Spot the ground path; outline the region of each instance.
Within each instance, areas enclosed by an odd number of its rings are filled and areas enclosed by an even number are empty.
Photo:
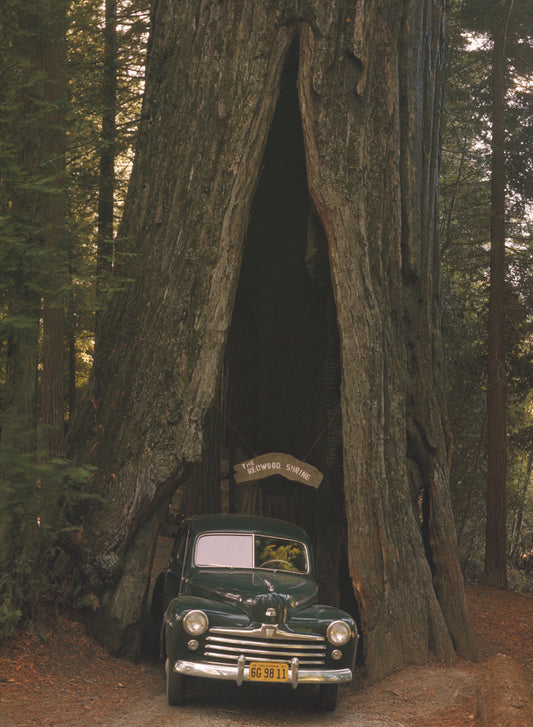
[[[238,689],[234,684],[199,681],[193,687],[189,703],[185,708],[168,707],[164,693],[164,674],[161,665],[150,663],[135,664],[112,658],[86,636],[79,623],[61,615],[48,627],[46,640],[42,641],[25,632],[0,646],[0,727],[164,727],[172,725],[178,727],[310,727],[321,725],[343,727],[533,727],[533,709],[529,691],[533,681],[533,598],[515,593],[473,586],[467,589],[473,625],[483,660],[478,664],[460,662],[451,669],[430,665],[402,670],[375,686],[361,689],[343,688],[338,709],[334,714],[317,711],[314,691],[310,689],[289,689],[248,684]]]

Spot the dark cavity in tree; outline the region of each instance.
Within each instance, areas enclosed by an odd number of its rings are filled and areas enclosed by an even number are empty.
[[[341,594],[347,575],[347,565],[338,526],[344,519],[342,508],[342,434],[340,418],[340,350],[325,234],[310,201],[307,181],[302,130],[296,84],[298,66],[297,47],[290,50],[281,82],[280,93],[264,156],[261,174],[252,207],[226,357],[227,390],[226,411],[235,431],[228,445],[234,460],[273,451],[287,452],[314,464],[326,475],[318,493],[275,476],[253,486],[255,493],[246,492],[247,486],[239,486],[234,492],[233,508],[292,520],[303,525],[321,542],[319,567],[328,582],[323,595],[335,603],[344,600]],[[332,551],[324,545],[329,541],[328,524],[337,523]],[[355,602],[348,586],[350,606]]]
[[[302,134],[296,89],[297,56],[291,52],[282,80],[280,96],[269,136],[260,179],[253,203],[229,340],[230,408],[232,423],[242,432],[257,454],[269,451],[285,451],[303,458],[311,447],[316,434],[320,402],[321,372],[326,350],[327,330],[325,292],[318,280],[312,278],[306,266],[309,203]]]

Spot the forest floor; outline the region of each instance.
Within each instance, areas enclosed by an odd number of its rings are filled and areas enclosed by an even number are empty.
[[[473,628],[481,660],[475,664],[459,661],[452,667],[429,665],[407,668],[370,687],[344,687],[336,713],[319,712],[309,690],[247,685],[240,688],[226,682],[196,681],[186,708],[169,707],[166,703],[163,666],[150,662],[134,663],[113,658],[87,636],[77,620],[60,615],[48,625],[44,640],[24,630],[0,645],[0,727],[139,727],[177,725],[192,727],[255,727],[332,725],[346,727],[533,727],[533,597],[477,586],[468,586],[467,593]]]

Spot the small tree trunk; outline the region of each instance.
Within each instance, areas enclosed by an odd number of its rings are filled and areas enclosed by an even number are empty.
[[[43,562],[50,553],[50,541],[54,526],[52,519],[57,503],[56,483],[47,478],[46,469],[37,469],[43,447],[45,456],[61,456],[64,452],[63,405],[62,385],[63,373],[62,293],[65,289],[63,257],[64,203],[63,191],[64,149],[63,105],[64,101],[63,67],[66,9],[63,0],[51,0],[47,3],[14,3],[6,9],[8,24],[15,32],[10,40],[17,80],[17,105],[20,116],[9,130],[7,145],[19,149],[18,168],[12,163],[7,165],[3,189],[9,199],[12,230],[6,242],[11,247],[5,280],[12,279],[4,325],[8,329],[5,380],[1,407],[0,476],[0,560],[2,564],[2,627],[8,629],[21,614],[29,615],[40,599],[40,586],[44,583]],[[42,319],[42,348],[41,401],[37,398],[38,358]],[[38,428],[38,406],[40,402],[41,424]],[[7,116],[17,117],[12,106]]]
[[[45,253],[46,277],[43,299],[43,364],[41,402],[43,429],[43,439],[47,455],[60,456],[65,454],[64,413],[65,409],[64,384],[65,372],[65,292],[68,279],[68,269],[65,236],[65,152],[66,146],[64,117],[66,100],[65,69],[66,5],[64,0],[55,0],[50,4],[49,14],[45,19],[48,32],[43,43],[43,67],[47,77],[44,86],[44,102],[48,108],[43,134],[43,139],[47,157],[46,166],[52,189],[43,202],[46,225],[43,242]],[[56,493],[49,493],[54,499]]]
[[[68,415],[68,426],[72,423],[77,403],[76,380],[76,326],[75,317],[73,313],[73,300],[71,294],[69,312],[66,335],[67,339],[68,361],[68,383],[67,387]]]
[[[507,454],[506,431],[507,412],[506,395],[505,326],[505,169],[504,142],[505,130],[504,115],[505,93],[505,25],[503,21],[494,38],[492,80],[493,107],[492,112],[491,224],[490,282],[489,299],[487,404],[488,408],[488,459],[487,514],[484,580],[488,585],[507,588],[507,572],[506,568],[507,548],[506,519]]]
[[[513,518],[512,535],[512,546],[510,550],[510,558],[516,562],[526,551],[522,537],[527,496],[531,481],[533,470],[533,450],[530,450],[528,455],[522,484],[519,489],[518,494],[518,501]]]
[[[15,14],[23,31],[16,41],[24,62],[25,79],[20,85],[20,104],[31,127],[26,129],[19,162],[22,178],[14,188],[11,202],[15,229],[29,230],[25,240],[20,240],[12,255],[17,267],[14,290],[9,314],[16,322],[9,337],[7,372],[7,390],[4,404],[3,443],[7,444],[15,430],[26,432],[22,451],[37,451],[36,430],[37,399],[36,394],[39,323],[42,318],[43,348],[40,409],[43,427],[41,444],[49,455],[64,454],[63,352],[64,348],[63,323],[64,310],[63,299],[66,281],[64,233],[65,225],[64,182],[65,148],[64,114],[65,94],[64,72],[66,20],[66,6],[63,0],[53,0],[42,7],[33,6],[22,8]],[[43,290],[42,302],[37,291]],[[20,132],[13,130],[13,138]]]
[[[102,85],[102,100],[103,104],[101,138],[98,205],[98,236],[97,259],[97,292],[101,295],[107,277],[111,274],[113,266],[115,166],[117,71],[117,0],[105,0],[104,47]],[[97,325],[102,313],[97,311]]]
[[[38,345],[39,341],[40,297],[34,282],[39,270],[39,256],[41,241],[38,232],[43,226],[41,200],[34,187],[40,164],[39,145],[41,116],[36,109],[40,106],[41,84],[40,44],[29,38],[40,24],[40,16],[29,7],[14,7],[8,16],[13,28],[19,31],[14,35],[15,57],[19,65],[19,82],[15,98],[21,114],[7,114],[9,136],[16,152],[17,173],[6,175],[6,203],[11,207],[12,229],[8,243],[12,271],[10,288],[7,292],[5,379],[2,383],[1,422],[1,445],[3,449],[27,453],[36,451]],[[20,116],[26,122],[27,126],[22,125]]]

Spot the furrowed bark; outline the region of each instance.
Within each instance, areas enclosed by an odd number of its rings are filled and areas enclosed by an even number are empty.
[[[131,579],[132,552],[142,572],[149,558],[148,533],[156,507],[170,496],[190,464],[200,459],[205,415],[214,398],[230,323],[250,210],[289,47],[299,42],[298,90],[310,197],[326,236],[340,339],[344,485],[350,574],[360,611],[367,675],[374,680],[405,664],[452,660],[456,649],[465,657],[472,653],[461,575],[458,567],[447,477],[447,454],[440,368],[437,212],[438,143],[442,68],[442,7],[427,0],[373,2],[311,2],[297,4],[159,2],[155,6],[145,103],[137,156],[119,237],[121,249],[119,275],[132,281],[112,300],[103,322],[88,399],[78,413],[71,441],[80,458],[97,466],[93,487],[105,497],[105,506],[86,517],[80,557],[103,603],[102,620],[117,624],[114,651],[131,650],[131,633],[139,617],[139,579]]]
[[[143,523],[174,492],[189,464],[199,461],[202,449],[202,428],[205,414],[214,397],[237,284],[248,217],[277,97],[284,60],[293,34],[268,7],[260,4],[223,8],[217,4],[182,3],[179,8],[173,3],[159,2],[155,9],[142,124],[123,222],[118,237],[117,277],[132,279],[111,301],[102,323],[89,394],[79,409],[70,435],[71,449],[80,460],[96,465],[92,488],[105,496],[105,505],[86,515],[79,556],[93,589],[102,596],[102,620],[119,619],[125,642],[115,639],[115,651],[136,650],[129,626],[137,621],[139,592],[124,570],[124,559],[135,548],[141,570],[149,555],[136,541],[144,539]]]

